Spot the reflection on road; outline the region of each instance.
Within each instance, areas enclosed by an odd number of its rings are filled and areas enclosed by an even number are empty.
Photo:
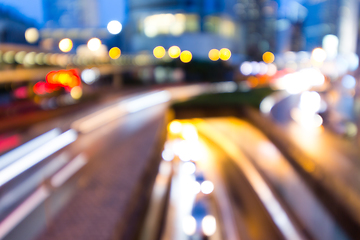
[[[162,154],[164,164],[171,164],[174,174],[171,184],[170,202],[166,218],[165,231],[162,239],[199,239],[206,235],[213,239],[238,239],[240,236],[245,239],[309,239],[349,239],[341,227],[308,187],[297,172],[277,148],[266,138],[264,134],[248,122],[235,118],[213,118],[208,119],[175,120],[168,125],[169,135]],[[258,210],[257,201],[266,209],[266,215]],[[271,223],[267,221],[265,215],[269,216],[277,230],[270,229]],[[247,182],[255,195],[247,191],[243,181]],[[206,226],[215,226],[205,230],[204,222],[208,222]],[[236,174],[231,173],[236,169],[241,170]],[[245,177],[240,180],[240,175]]]

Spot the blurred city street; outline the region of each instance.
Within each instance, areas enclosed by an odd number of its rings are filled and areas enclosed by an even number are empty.
[[[0,0],[0,240],[278,240],[360,240],[360,76],[359,65],[360,43],[359,0],[150,0]]]

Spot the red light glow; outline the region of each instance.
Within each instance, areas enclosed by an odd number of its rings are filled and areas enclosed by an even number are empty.
[[[46,82],[52,85],[56,85],[62,87],[71,89],[72,88],[81,85],[81,81],[78,73],[76,69],[72,69],[70,70],[66,70],[52,71],[46,75]]]
[[[28,97],[28,88],[25,86],[21,86],[23,87],[20,87],[14,90],[14,96],[19,99],[23,99]]]
[[[76,69],[72,69],[70,70],[66,70],[52,71],[47,74],[46,78],[46,82],[39,82],[34,85],[33,90],[35,94],[39,95],[43,95],[47,93],[51,93],[58,90],[62,87],[68,92],[73,88],[78,86],[80,87],[81,86],[81,82],[80,78]]]
[[[20,139],[19,135],[13,135],[11,136],[0,136],[0,153],[4,152],[13,148],[19,145],[20,143]]]

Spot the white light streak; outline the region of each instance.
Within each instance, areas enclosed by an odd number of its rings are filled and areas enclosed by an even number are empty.
[[[1,222],[0,223],[0,239],[2,239],[27,216],[38,206],[49,196],[49,191],[43,186],[39,188],[31,195],[6,218]]]
[[[127,110],[131,113],[137,112],[144,109],[163,103],[168,102],[171,98],[171,94],[167,91],[159,91],[161,92],[157,92],[144,95],[137,98],[133,100],[128,100],[126,104],[126,106]]]
[[[61,134],[61,133],[60,129],[56,128],[46,133],[41,135],[22,145],[7,153],[0,157],[0,169],[13,162],[31,151],[36,148],[49,141],[57,136]]]
[[[60,187],[62,185],[72,176],[82,168],[87,162],[87,161],[84,155],[80,154],[62,169],[51,178],[51,182],[52,186],[56,187]]]
[[[96,112],[78,120],[72,123],[71,127],[82,133],[87,133],[98,128],[103,125],[123,116],[129,113],[133,113],[168,101],[171,99],[171,94],[167,91],[162,91],[158,92],[153,92],[141,95],[139,97],[135,97],[127,99],[113,106],[108,107],[102,110]]]
[[[76,140],[77,136],[76,131],[71,129],[64,133],[52,139],[46,143],[22,157],[18,160],[0,171],[0,186],[1,186],[38,163],[52,154]]]
[[[263,99],[260,105],[260,111],[265,114],[269,114],[271,111],[271,110],[276,103],[275,99],[271,96],[267,96],[267,97]]]

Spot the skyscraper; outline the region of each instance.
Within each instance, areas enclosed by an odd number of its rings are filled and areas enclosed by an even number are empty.
[[[99,27],[99,16],[97,4],[97,0],[43,0],[43,4],[44,20],[46,27],[55,28],[74,28],[95,27]]]
[[[166,49],[173,45],[177,45],[183,50],[188,50],[192,52],[195,57],[206,58],[210,49],[215,48],[230,48],[234,53],[238,53],[240,49],[238,45],[241,42],[237,39],[239,35],[239,28],[233,8],[237,0],[209,0],[205,1],[199,0],[177,0],[173,1],[163,0],[133,0],[129,2],[129,22],[126,30],[126,39],[128,50],[135,52],[144,50],[151,51],[156,45],[163,45]]]

